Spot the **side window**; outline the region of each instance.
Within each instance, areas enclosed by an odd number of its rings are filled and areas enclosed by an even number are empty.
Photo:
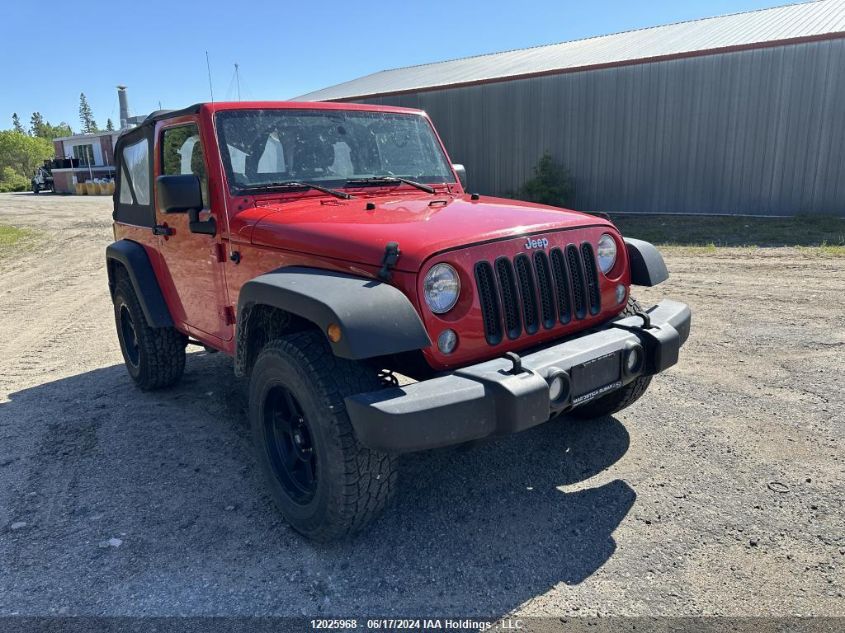
[[[128,178],[125,167],[121,167],[121,172],[119,198],[120,203],[129,205],[133,204],[133,200],[131,190],[131,185]]]
[[[208,208],[208,180],[205,166],[203,150],[197,126],[194,123],[165,129],[162,134],[162,175],[181,175],[192,174],[197,176],[200,180],[204,207]]]
[[[124,148],[122,154],[122,169],[119,198],[122,203],[131,204],[133,199],[132,192],[133,190],[135,203],[139,205],[150,205],[149,146],[148,140],[145,138]]]

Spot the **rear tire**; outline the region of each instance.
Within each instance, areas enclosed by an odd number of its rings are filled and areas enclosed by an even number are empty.
[[[123,272],[116,282],[113,302],[116,326],[122,352],[129,375],[142,390],[153,390],[168,387],[177,383],[181,378],[185,368],[187,337],[172,327],[153,328],[148,325],[133,287],[127,276]]]
[[[573,409],[570,413],[573,417],[588,419],[601,417],[615,413],[626,408],[638,400],[646,391],[651,382],[652,376],[646,376],[637,378],[627,385],[618,390],[594,400],[582,406]],[[620,314],[621,317],[632,316],[642,311],[641,306],[633,297],[629,297],[626,307]]]
[[[375,372],[361,364],[334,356],[323,334],[312,330],[289,335],[269,342],[259,354],[252,371],[249,390],[250,420],[258,459],[274,500],[284,517],[294,529],[309,538],[319,541],[335,540],[357,532],[366,526],[385,509],[396,488],[396,456],[360,446],[345,409],[344,396],[375,390],[381,387]]]

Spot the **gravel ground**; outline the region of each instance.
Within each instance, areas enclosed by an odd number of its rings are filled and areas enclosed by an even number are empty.
[[[185,615],[448,614],[461,615],[845,615],[845,491],[843,354],[845,343],[845,258],[824,258],[790,249],[667,251],[672,278],[665,285],[639,294],[647,303],[665,295],[691,303],[694,328],[679,365],[657,379],[644,399],[617,416],[590,422],[561,421],[480,446],[410,455],[400,462],[401,493],[391,510],[364,535],[345,543],[319,547],[302,540],[277,516],[258,476],[248,434],[244,384],[232,378],[231,360],[220,354],[190,353],[185,381],[170,391],[144,395],[133,387],[123,367],[113,326],[104,268],[104,248],[111,238],[110,199],[0,194],[0,221],[43,231],[38,247],[0,259],[0,614]]]

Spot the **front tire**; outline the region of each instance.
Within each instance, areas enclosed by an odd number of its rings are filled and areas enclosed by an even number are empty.
[[[144,391],[168,387],[177,383],[181,378],[185,369],[187,337],[172,327],[153,328],[149,326],[130,280],[125,274],[120,274],[115,286],[114,299],[114,310],[116,326],[121,349],[128,373],[135,383]]]
[[[375,373],[359,363],[335,357],[322,334],[317,331],[307,331],[279,338],[268,343],[259,354],[251,374],[249,392],[250,419],[258,460],[269,486],[271,494],[282,514],[294,529],[309,538],[320,541],[339,539],[361,530],[385,509],[396,488],[396,459],[393,455],[368,449],[359,444],[345,409],[344,396],[378,389],[380,384]]]
[[[597,418],[613,414],[626,408],[638,400],[646,391],[651,382],[652,376],[643,376],[635,379],[627,385],[617,390],[572,410],[571,415],[578,418],[587,419]],[[629,297],[626,307],[618,316],[623,317],[632,316],[643,311],[640,305],[633,297]]]

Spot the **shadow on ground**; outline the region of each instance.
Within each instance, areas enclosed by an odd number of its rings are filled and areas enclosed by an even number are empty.
[[[623,457],[630,441],[625,428],[613,417],[591,422],[559,421],[471,449],[449,449],[406,456],[400,465],[400,493],[391,510],[366,533],[349,542],[317,546],[300,539],[278,516],[265,493],[253,460],[246,416],[245,385],[232,378],[230,361],[221,355],[191,354],[184,382],[172,390],[145,395],[130,385],[123,366],[107,367],[15,393],[0,408],[0,435],[9,446],[29,447],[17,455],[0,454],[0,485],[13,487],[0,529],[0,559],[5,561],[0,581],[0,612],[43,613],[63,610],[77,614],[401,614],[442,613],[492,615],[505,613],[561,583],[579,584],[600,568],[615,551],[613,532],[630,510],[637,495],[620,479],[592,487],[583,482]],[[10,531],[12,521],[26,521],[26,528]],[[109,538],[121,540],[119,547],[106,546]]]

